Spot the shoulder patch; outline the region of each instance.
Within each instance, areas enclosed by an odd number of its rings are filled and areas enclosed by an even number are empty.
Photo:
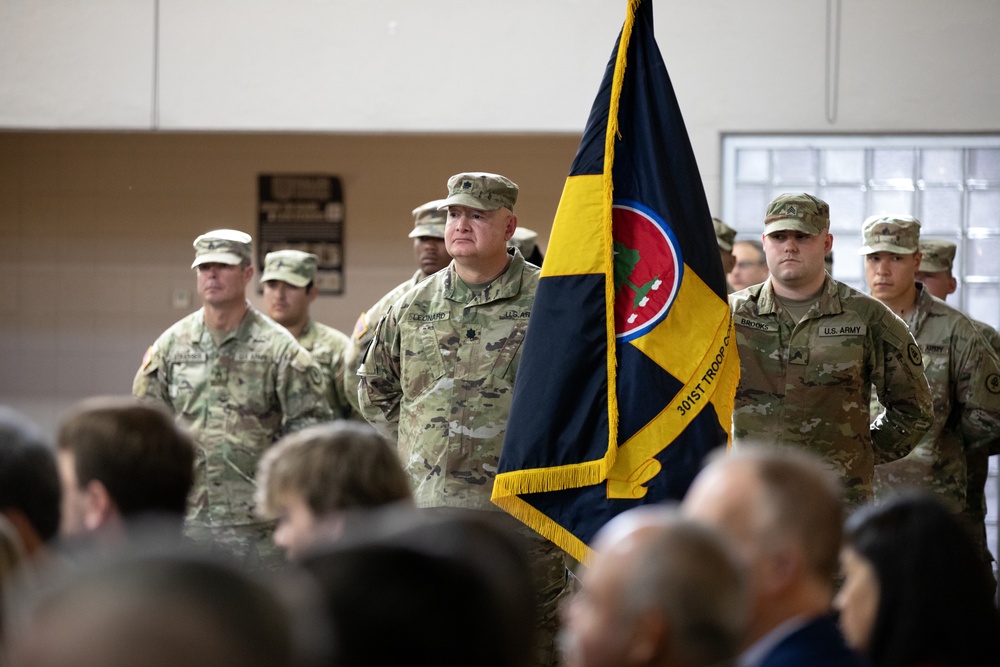
[[[907,355],[911,363],[917,366],[922,366],[922,358],[920,350],[918,346],[914,343],[909,343],[907,347]]]
[[[988,391],[993,394],[1000,394],[1000,374],[992,373],[986,378],[985,385]]]
[[[141,372],[145,372],[149,366],[153,359],[154,347],[152,344],[148,348],[143,357],[140,370]]]
[[[353,336],[355,340],[360,340],[367,330],[367,323],[366,319],[367,311],[363,311],[360,315],[355,324],[353,332]]]

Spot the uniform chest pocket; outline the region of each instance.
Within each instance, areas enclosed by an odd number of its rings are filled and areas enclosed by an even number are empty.
[[[860,387],[864,383],[865,365],[865,340],[862,336],[839,335],[821,336],[812,339],[811,344],[807,347],[802,347],[801,354],[808,356],[803,366],[803,377],[812,386]]]
[[[512,382],[516,374],[517,366],[514,362],[518,358],[527,328],[527,321],[521,321],[516,323],[505,338],[497,342],[490,351],[495,354],[495,359],[491,369],[492,374],[502,379]]]
[[[419,395],[429,388],[435,386],[441,378],[445,376],[449,367],[448,360],[454,358],[459,339],[457,334],[444,324],[438,327],[433,323],[423,323],[416,327],[413,336],[406,336],[400,341],[404,348],[399,351],[402,362],[402,383],[407,394],[413,396]]]
[[[255,414],[264,414],[277,404],[274,391],[276,367],[272,359],[266,355],[247,353],[229,357],[222,357],[212,372],[211,383],[220,400],[230,402],[242,410]]]
[[[193,404],[197,402],[208,390],[209,370],[211,366],[205,358],[193,358],[189,359],[168,359],[170,371],[169,392],[170,397],[176,411],[183,414],[189,412]]]

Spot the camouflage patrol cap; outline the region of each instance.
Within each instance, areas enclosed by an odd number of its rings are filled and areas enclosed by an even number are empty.
[[[721,220],[717,218],[712,218],[716,237],[719,247],[723,250],[732,251],[735,238],[737,232]]]
[[[863,244],[858,253],[864,255],[882,251],[897,254],[913,254],[919,250],[919,239],[920,221],[910,216],[885,216],[873,215],[865,220],[862,231]]]
[[[444,238],[444,230],[448,214],[442,208],[445,204],[445,200],[438,199],[424,204],[411,211],[414,218],[414,229],[408,234],[409,238],[427,237]]]
[[[215,263],[231,265],[237,265],[250,260],[252,238],[244,232],[228,229],[219,229],[200,235],[193,243],[196,252],[196,256],[191,268],[208,263]]]
[[[956,252],[956,243],[949,241],[928,239],[920,241],[919,248],[922,255],[918,270],[922,272],[933,273],[952,270]]]
[[[453,205],[467,206],[478,210],[493,211],[505,207],[512,211],[518,195],[518,186],[507,178],[496,174],[477,172],[455,174],[448,181],[448,196],[444,201],[442,208]]]
[[[296,287],[304,287],[314,280],[317,269],[317,255],[297,250],[279,250],[267,254],[265,258],[264,270],[260,279],[261,284],[273,280],[285,282]]]
[[[812,195],[805,193],[785,193],[774,199],[768,206],[765,219],[765,235],[781,231],[798,231],[813,235],[821,233],[829,229],[830,222],[829,207],[826,202]]]
[[[536,247],[538,234],[533,230],[520,226],[515,229],[512,237],[507,242],[508,246],[516,247],[525,258],[529,257]]]

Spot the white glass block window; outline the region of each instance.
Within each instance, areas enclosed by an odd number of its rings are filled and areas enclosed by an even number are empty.
[[[957,187],[928,187],[921,191],[920,203],[922,230],[922,234],[945,233],[954,229],[956,220],[961,220],[963,215],[962,207],[964,195],[963,191]]]
[[[823,166],[823,177],[826,183],[835,184],[841,183],[848,184],[857,184],[865,181],[866,168],[865,161],[866,156],[864,150],[837,150],[820,151],[820,156]]]
[[[737,229],[737,238],[760,238],[767,203],[781,192],[806,191],[819,197],[831,205],[831,232],[834,236],[833,276],[867,293],[862,259],[857,253],[861,245],[860,229],[865,218],[874,214],[907,214],[921,219],[923,236],[954,241],[958,248],[954,270],[959,286],[948,302],[978,320],[1000,329],[1000,135],[729,135],[723,137],[722,219]],[[998,468],[994,459],[987,488],[988,505],[987,528],[992,553],[998,554]]]
[[[937,185],[948,184],[960,184],[963,179],[963,159],[962,151],[943,149],[928,149],[920,152],[921,161],[920,168],[920,178],[924,183]]]

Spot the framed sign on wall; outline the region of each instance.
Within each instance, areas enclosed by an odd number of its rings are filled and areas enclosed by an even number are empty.
[[[262,272],[265,254],[276,250],[293,249],[312,253],[318,256],[318,267],[315,284],[320,294],[339,295],[344,292],[343,259],[344,202],[342,186],[339,177],[323,174],[260,174],[258,178],[258,226],[257,269]]]

